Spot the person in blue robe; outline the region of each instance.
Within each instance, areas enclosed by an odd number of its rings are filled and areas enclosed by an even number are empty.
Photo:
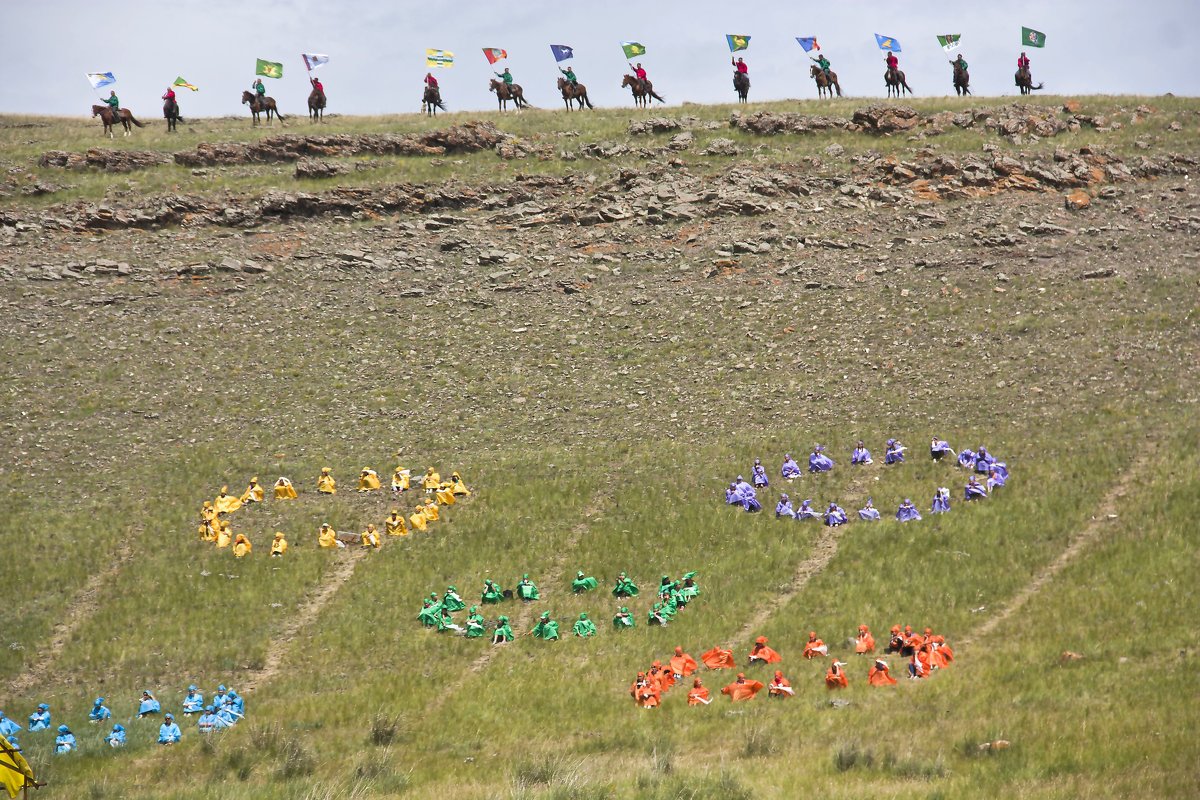
[[[218,687],[212,698],[212,703],[214,710],[219,711],[224,707],[226,698],[226,686],[222,684],[218,686]]]
[[[796,511],[796,519],[801,521],[811,519],[817,519],[821,516],[819,512],[812,508],[812,499],[807,499],[802,502],[800,506]]]
[[[157,699],[148,691],[144,691],[140,701],[137,715],[139,719],[149,715],[157,714],[161,712],[161,705]]]
[[[110,710],[104,704],[106,698],[100,697],[96,697],[93,708],[89,711],[88,718],[91,723],[98,723],[110,719],[112,715]]]
[[[749,491],[753,491],[753,486],[744,479],[740,474],[737,478],[736,485],[737,490],[744,495]]]
[[[177,743],[181,740],[181,731],[179,727],[175,722],[172,714],[168,713],[164,715],[164,720],[159,729],[158,742],[161,745],[169,745]]]
[[[835,503],[831,502],[824,515],[824,522],[826,526],[835,527],[846,524],[848,520],[844,509],[839,506]]]
[[[765,488],[769,486],[769,479],[766,471],[759,458],[755,458],[752,470],[752,482],[754,487],[760,489]]]
[[[906,449],[897,439],[888,439],[885,452],[885,464],[889,465],[899,463],[904,463],[905,459],[903,454]]]
[[[197,722],[197,728],[200,733],[209,733],[217,729],[216,726],[217,718],[212,706],[210,705],[204,708],[202,713]]]
[[[987,489],[989,493],[996,488],[1003,488],[1006,484],[1008,476],[1008,472],[1005,463],[998,461],[992,464],[992,468],[986,483]]]
[[[34,713],[29,716],[28,723],[28,731],[33,732],[49,729],[51,724],[51,716],[48,704],[43,703],[38,705]]]
[[[985,486],[979,483],[976,477],[971,475],[965,487],[964,500],[969,501],[986,498],[987,496],[987,490]]]
[[[896,515],[897,520],[903,522],[914,520],[921,520],[922,518],[917,509],[910,499],[906,498],[898,508]]]
[[[202,693],[200,693],[197,686],[193,684],[188,686],[188,691],[182,703],[182,713],[186,715],[198,714],[203,712],[204,708],[204,698]]]
[[[796,515],[792,507],[789,496],[785,493],[782,493],[775,510],[776,518],[782,517],[786,517],[794,519]]]
[[[245,699],[234,690],[230,688],[227,693],[226,704],[231,707],[238,719],[245,718]]]
[[[828,472],[835,466],[833,460],[824,453],[824,447],[818,444],[814,449],[809,458],[809,473]]]
[[[852,465],[867,465],[873,463],[873,460],[870,451],[865,447],[864,442],[860,440],[857,443],[855,448],[852,453],[851,460]]]
[[[987,450],[983,445],[978,448],[974,469],[976,473],[987,475],[990,471],[991,465],[997,460]]]
[[[5,715],[3,711],[0,711],[0,734],[7,738],[23,730],[20,725]]]
[[[756,496],[757,494],[753,487],[747,485],[742,488],[743,507],[748,512],[755,513],[761,511],[762,507]]]
[[[113,727],[112,731],[104,738],[105,743],[114,748],[119,748],[125,746],[127,737],[125,729],[121,724],[117,723]]]
[[[798,464],[788,452],[785,457],[781,470],[781,476],[789,482],[801,476],[801,470]]]
[[[57,729],[57,735],[55,741],[55,748],[54,752],[57,754],[64,754],[73,751],[76,747],[76,739],[74,735],[66,725],[60,725]]]
[[[231,703],[227,703],[215,712],[218,719],[220,728],[225,728],[234,726],[239,720],[233,711]]]
[[[960,452],[957,459],[959,466],[968,469],[974,469],[976,458],[976,453],[972,450],[968,448]]]
[[[931,457],[933,461],[940,461],[947,454],[954,455],[953,449],[946,441],[934,436],[932,439],[930,449]]]
[[[944,513],[950,511],[950,493],[948,488],[944,487],[940,487],[935,492],[932,503],[931,513]]]
[[[742,500],[741,493],[737,486],[736,482],[731,482],[729,486],[726,490],[726,505],[742,505]]]
[[[878,521],[881,517],[880,512],[874,507],[871,499],[869,498],[863,508],[858,511],[860,519],[866,521]]]

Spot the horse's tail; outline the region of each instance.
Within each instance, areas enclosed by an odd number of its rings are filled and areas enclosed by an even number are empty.
[[[133,124],[140,128],[145,127],[144,124],[139,121],[130,113],[129,116],[129,121]]]
[[[586,92],[582,96],[583,101],[586,103],[587,108],[592,109],[594,108],[590,101]]]
[[[648,93],[655,99],[665,104],[665,99],[653,91],[652,90]]]
[[[842,96],[842,91],[840,87],[840,83],[833,81],[833,85],[836,90],[838,98]]]
[[[1031,91],[1037,90],[1041,90],[1045,84],[1041,83],[1040,83],[1036,85],[1037,86],[1031,85],[1029,87]]]
[[[275,114],[279,120],[283,121],[285,118],[283,114],[276,108],[274,110]]]

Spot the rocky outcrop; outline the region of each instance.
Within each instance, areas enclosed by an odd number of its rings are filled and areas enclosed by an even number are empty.
[[[151,151],[126,151],[101,148],[91,148],[82,154],[67,151],[53,150],[43,153],[37,162],[40,167],[55,167],[74,170],[94,168],[109,172],[123,173],[171,162],[171,157],[167,154]]]

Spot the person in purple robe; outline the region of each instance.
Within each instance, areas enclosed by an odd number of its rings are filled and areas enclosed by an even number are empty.
[[[801,506],[796,510],[796,519],[801,521],[811,519],[817,519],[821,516],[811,505],[811,499],[802,500]]]
[[[737,475],[736,487],[739,492],[744,495],[749,490],[753,490],[753,487],[746,481],[742,475]]]
[[[970,449],[965,449],[958,454],[958,465],[967,469],[974,469],[976,458],[976,453]]]
[[[945,487],[941,487],[936,490],[932,503],[931,513],[944,513],[950,511],[950,493],[949,489]]]
[[[785,458],[781,470],[782,477],[790,482],[801,476],[801,470],[798,464],[790,454],[785,454]]]
[[[965,492],[964,496],[966,501],[969,501],[986,498],[987,496],[987,488],[982,484],[980,484],[975,475],[971,475],[965,487]]]
[[[761,463],[760,459],[755,458],[754,464],[752,468],[752,480],[753,486],[757,489],[762,489],[769,486],[769,480],[765,468]]]
[[[741,493],[737,486],[736,482],[732,482],[726,490],[726,504],[731,505],[742,505],[742,498]]]
[[[1003,462],[997,462],[992,465],[992,469],[986,482],[986,486],[989,494],[996,488],[1003,488],[1006,484],[1008,475],[1007,470]]]
[[[795,518],[796,514],[791,504],[789,496],[785,493],[782,493],[775,510],[775,518],[784,517]]]
[[[839,506],[835,503],[831,502],[824,515],[824,525],[831,527],[835,527],[846,524],[848,520],[844,509]]]
[[[867,448],[865,448],[863,441],[859,440],[856,446],[852,453],[851,461],[852,465],[865,465],[873,463],[871,454]]]
[[[985,446],[980,446],[977,452],[974,468],[976,473],[987,475],[990,471],[991,465],[997,460],[987,450]]]
[[[743,506],[746,511],[752,513],[762,511],[761,503],[757,499],[756,492],[753,487],[747,485],[742,489]]]
[[[897,439],[888,439],[885,452],[885,464],[889,465],[899,463],[904,463],[905,459],[903,454],[906,449]]]
[[[881,517],[880,512],[874,507],[871,499],[869,498],[863,508],[858,511],[860,519],[866,521],[878,521]]]
[[[824,447],[817,444],[809,458],[809,473],[826,472],[832,470],[834,464],[833,460],[824,454]]]
[[[896,520],[903,522],[917,520],[921,520],[922,518],[917,509],[910,499],[906,498],[900,505],[896,513]]]
[[[930,449],[931,457],[933,461],[940,461],[947,454],[954,455],[953,449],[946,441],[934,436],[932,439]]]

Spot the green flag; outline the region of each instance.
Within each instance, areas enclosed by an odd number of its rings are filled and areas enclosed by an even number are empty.
[[[1022,27],[1022,34],[1021,39],[1024,46],[1041,48],[1045,46],[1046,34],[1027,27]]]
[[[261,59],[257,59],[256,66],[256,75],[277,79],[282,78],[283,72],[283,64],[278,62],[272,62]]]
[[[946,35],[937,35],[937,40],[944,51],[949,52],[959,47],[961,36],[960,34],[950,34]]]
[[[646,53],[646,47],[640,43],[627,41],[620,43],[626,58],[633,58],[642,55]]]

